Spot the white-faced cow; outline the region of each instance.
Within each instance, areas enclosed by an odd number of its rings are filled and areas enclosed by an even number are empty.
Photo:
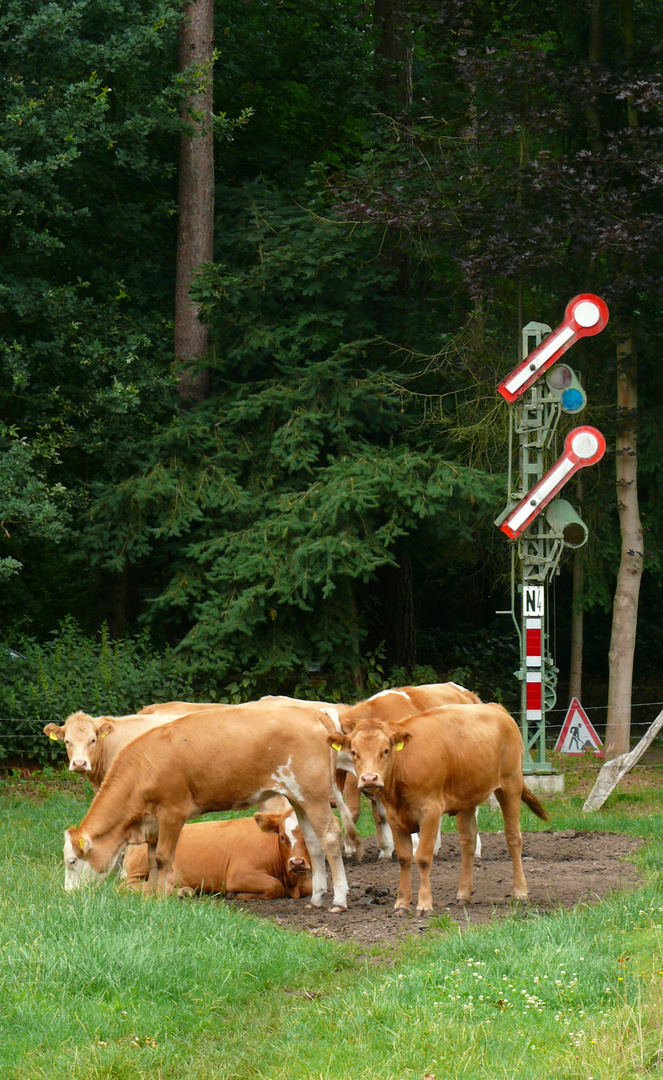
[[[289,806],[284,813],[258,813],[250,817],[231,820],[209,820],[184,825],[177,842],[172,866],[167,877],[167,890],[176,890],[182,895],[201,893],[220,893],[240,900],[290,898],[311,896],[312,884],[308,874],[311,868],[308,851],[293,810]],[[144,888],[149,876],[149,863],[147,845],[133,845],[126,849],[123,868],[126,886],[137,889]]]
[[[51,722],[44,727],[44,732],[50,739],[64,742],[69,761],[69,770],[87,776],[95,791],[98,791],[112,761],[121,748],[146,731],[165,724],[181,716],[182,712],[161,710],[153,714],[135,714],[119,717],[98,716],[93,717],[83,712],[77,712],[69,716],[62,727]]]
[[[505,835],[513,865],[513,898],[526,900],[527,890],[521,859],[520,805],[522,800],[538,816],[547,821],[547,813],[523,781],[523,744],[518,724],[500,704],[478,704],[436,708],[400,721],[360,720],[349,734],[328,734],[328,740],[352,754],[360,790],[380,793],[394,835],[401,871],[395,911],[406,912],[411,904],[412,833],[419,831],[420,839],[416,855],[420,878],[417,910],[419,915],[432,912],[430,868],[442,813],[456,816],[461,845],[461,877],[457,898],[460,903],[470,899],[473,883],[473,867],[476,833],[476,807],[494,793],[504,815]]]
[[[429,684],[391,689],[379,692],[351,707],[346,706],[338,709],[337,730],[341,722],[344,730],[348,731],[361,720],[400,720],[434,707],[450,704],[476,704],[481,702],[476,694],[453,682]],[[370,798],[378,843],[379,859],[390,859],[394,850],[394,840],[388,824],[383,804],[377,795],[373,794]],[[360,794],[351,758],[348,754],[340,752],[336,766],[348,774],[342,791],[354,822],[358,819],[361,807]],[[481,842],[477,834],[476,857],[481,856]],[[334,719],[328,705],[325,711]],[[416,848],[418,837],[412,838]]]
[[[108,874],[126,843],[148,842],[151,891],[165,892],[177,841],[186,820],[216,811],[248,808],[270,795],[284,795],[294,807],[312,863],[312,906],[321,906],[326,885],[325,856],[329,864],[334,888],[332,912],[346,911],[347,882],[340,849],[340,827],[330,808],[332,789],[328,736],[318,711],[283,706],[263,707],[247,704],[191,714],[154,729],[133,740],[119,752],[80,827],[66,830],[64,856],[73,888],[85,880],[99,880]]]

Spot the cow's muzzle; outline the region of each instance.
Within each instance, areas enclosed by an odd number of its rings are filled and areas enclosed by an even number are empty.
[[[362,791],[369,792],[382,789],[384,786],[384,782],[378,773],[362,773],[358,780],[358,788]]]
[[[291,872],[298,875],[307,873],[310,869],[310,865],[302,858],[290,858],[289,863],[289,868]]]
[[[75,759],[70,762],[69,771],[84,772],[90,771],[91,767],[89,762],[84,759]]]

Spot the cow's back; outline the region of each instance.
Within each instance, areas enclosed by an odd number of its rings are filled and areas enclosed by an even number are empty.
[[[455,706],[442,706],[398,722],[397,727],[410,735],[402,750],[394,754],[397,779],[420,795],[442,788],[449,796],[474,805],[483,800],[496,788],[518,776],[522,777],[523,744],[519,726],[506,710],[496,702]]]
[[[200,813],[253,806],[264,793],[282,794],[291,798],[300,784],[317,790],[329,787],[329,754],[325,728],[314,708],[310,713],[281,706],[269,710],[248,704],[194,713],[152,729],[129,743],[117,756],[106,780],[118,792],[129,791],[137,785],[143,798],[162,800],[166,794],[171,802],[192,802]]]
[[[435,707],[456,704],[479,704],[480,700],[476,694],[452,682],[438,684],[429,684],[418,686],[409,686],[383,691],[343,711],[341,716],[344,727],[365,719],[371,719],[383,721],[399,720]]]

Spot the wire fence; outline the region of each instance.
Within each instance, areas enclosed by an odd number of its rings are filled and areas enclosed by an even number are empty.
[[[13,740],[30,739],[43,735],[44,721],[32,718],[0,718],[0,726],[4,729],[0,733],[0,743],[3,735]],[[658,713],[663,707],[663,701],[648,701],[644,702],[632,703],[631,732],[633,736],[645,734]],[[552,737],[562,729],[569,708],[561,706],[545,711],[546,732]],[[582,706],[585,713],[595,729],[599,732],[605,728],[608,706]],[[33,724],[34,730],[28,732],[24,729],[8,730],[11,725],[26,725]],[[634,710],[653,710],[650,716],[638,715]]]

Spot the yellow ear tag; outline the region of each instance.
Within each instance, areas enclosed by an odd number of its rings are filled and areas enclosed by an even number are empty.
[[[341,744],[336,742],[335,742],[331,744],[334,749],[339,752],[343,749]]]
[[[50,733],[49,736],[50,739],[54,741],[58,741],[58,739],[56,735],[52,733]]]
[[[107,733],[105,732],[104,732],[100,734],[100,738],[105,738]]]
[[[404,742],[402,741],[395,745],[394,750],[398,751],[402,750],[404,747]]]

